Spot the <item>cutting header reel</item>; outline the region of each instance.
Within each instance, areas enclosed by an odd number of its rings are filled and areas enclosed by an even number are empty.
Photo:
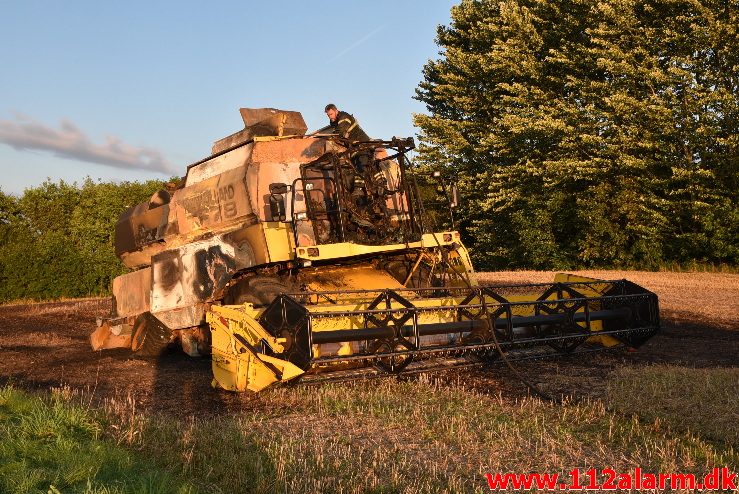
[[[288,381],[302,376],[307,380],[365,376],[391,373],[414,372],[491,362],[503,355],[510,360],[566,354],[619,345],[638,347],[659,329],[657,296],[628,281],[599,281],[559,274],[555,283],[526,285],[370,290],[281,294],[267,308],[257,309],[250,305],[213,308],[208,317],[213,333],[213,358],[214,384],[226,389],[258,391],[274,383]]]

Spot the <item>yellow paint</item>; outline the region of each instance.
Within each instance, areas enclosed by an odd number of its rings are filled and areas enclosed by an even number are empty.
[[[415,242],[374,246],[347,242],[301,247],[296,248],[296,256],[301,259],[312,260],[328,260],[359,256],[378,253],[423,248],[436,248],[440,246],[457,243],[461,252],[460,257],[468,272],[473,272],[466,249],[461,245],[458,232],[442,232],[444,233],[423,234],[421,240]]]
[[[311,281],[307,286],[308,290],[317,292],[363,290],[367,291],[372,290],[398,289],[402,288],[401,284],[387,272],[379,270],[368,264],[361,264],[348,266],[335,266],[305,269],[304,273],[313,274]],[[343,300],[352,299],[357,297],[366,298],[368,294],[359,294],[343,293],[336,296]]]
[[[267,248],[268,248],[270,262],[278,262],[291,260],[295,258],[294,245],[294,238],[290,224],[281,222],[265,222],[261,223]]]
[[[586,283],[601,282],[596,284],[577,286],[573,288],[586,297],[598,297],[603,296],[606,292],[612,288],[612,284],[593,278],[563,273],[559,273],[555,275],[555,283],[577,283],[582,282]],[[612,347],[621,344],[617,339],[609,335],[601,335],[599,336],[591,336],[587,342],[600,344],[606,347]],[[602,330],[602,325],[601,321],[595,321],[590,324],[593,331],[598,331]]]
[[[232,391],[260,391],[277,382],[284,382],[295,378],[303,373],[302,369],[289,362],[256,351],[257,345],[264,341],[276,354],[284,351],[284,339],[271,337],[253,317],[255,311],[248,303],[243,306],[213,306],[205,317],[211,328],[213,385]]]

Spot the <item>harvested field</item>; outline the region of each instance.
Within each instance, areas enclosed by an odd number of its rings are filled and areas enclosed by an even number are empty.
[[[210,362],[172,351],[155,361],[133,358],[125,351],[90,352],[87,340],[96,316],[106,311],[109,301],[101,299],[0,306],[0,385],[10,383],[14,388],[0,388],[0,415],[19,417],[28,406],[21,398],[13,398],[13,389],[48,391],[39,395],[98,410],[104,419],[92,429],[103,431],[102,439],[139,455],[149,472],[143,479],[161,479],[162,489],[144,488],[134,492],[485,492],[485,472],[554,472],[564,476],[573,468],[614,468],[625,473],[639,467],[651,472],[688,472],[699,476],[718,466],[739,470],[739,439],[734,426],[739,418],[739,306],[739,274],[608,272],[580,273],[605,278],[627,278],[656,292],[662,301],[663,331],[634,353],[620,350],[542,361],[515,362],[514,367],[541,390],[555,397],[570,396],[559,403],[534,399],[515,374],[502,365],[463,371],[318,386],[288,386],[255,394],[235,394],[210,388]],[[30,477],[25,469],[0,469],[0,488],[14,486],[8,492],[47,492],[53,484],[82,489],[91,475],[74,469],[62,475],[53,461]],[[480,273],[481,281],[497,284],[551,281],[553,274],[538,272]],[[10,438],[24,432],[11,459],[26,458],[31,439],[47,449],[46,436],[38,437],[20,426]],[[129,492],[126,488],[108,490],[122,475],[92,475],[101,489],[83,492]],[[85,460],[94,471],[98,466],[96,453]],[[47,413],[62,413],[56,404]],[[186,487],[177,491],[175,480]]]
[[[113,350],[94,353],[89,349],[88,336],[98,315],[105,313],[110,302],[106,299],[87,299],[72,301],[0,306],[0,348],[4,357],[0,363],[0,383],[10,382],[20,387],[35,389],[64,385],[87,390],[100,402],[113,398],[133,399],[141,409],[168,415],[221,415],[245,410],[259,410],[292,405],[268,392],[258,395],[228,393],[210,388],[210,362],[206,359],[192,359],[177,351],[169,352],[155,361],[133,358],[125,351]],[[609,279],[627,278],[657,293],[659,297],[663,323],[663,331],[633,354],[622,350],[554,360],[516,363],[516,368],[532,382],[550,394],[594,398],[603,397],[610,374],[623,367],[664,364],[701,368],[737,366],[739,354],[739,275],[716,273],[667,273],[604,271],[585,271],[578,274]],[[529,394],[526,388],[504,365],[485,369],[452,372],[439,378],[448,382],[463,382],[477,390],[514,399]],[[479,273],[480,282],[495,284],[546,282],[553,278],[553,272],[513,272]]]

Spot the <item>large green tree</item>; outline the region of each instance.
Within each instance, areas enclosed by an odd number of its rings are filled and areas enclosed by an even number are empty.
[[[439,59],[427,62],[416,97],[427,105],[428,113],[414,116],[420,132],[419,160],[427,166],[441,167],[459,179],[464,195],[462,226],[479,266],[485,268],[515,267],[564,268],[582,266],[629,266],[654,267],[666,262],[739,262],[739,3],[735,0],[596,0],[466,0],[452,9],[452,22],[438,28]]]

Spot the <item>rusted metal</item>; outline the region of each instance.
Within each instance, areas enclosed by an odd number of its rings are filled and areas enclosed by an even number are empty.
[[[97,350],[117,348],[131,348],[132,336],[132,325],[125,323],[115,324],[111,324],[111,321],[103,321],[90,336],[90,342],[93,350]]]

